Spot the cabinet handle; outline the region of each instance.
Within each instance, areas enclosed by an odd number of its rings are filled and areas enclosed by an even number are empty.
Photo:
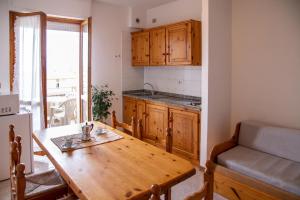
[[[151,55],[147,54],[144,56],[148,57]]]

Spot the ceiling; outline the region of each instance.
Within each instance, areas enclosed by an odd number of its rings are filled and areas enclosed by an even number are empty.
[[[122,6],[131,6],[133,7],[138,6],[143,6],[149,8],[155,7],[169,2],[176,1],[174,0],[97,0],[97,1],[109,3]]]

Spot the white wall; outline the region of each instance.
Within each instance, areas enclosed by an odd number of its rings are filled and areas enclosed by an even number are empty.
[[[131,65],[130,42],[131,44],[130,30],[128,27],[128,8],[94,1],[92,9],[93,25],[92,33],[93,37],[92,56],[92,84],[100,86],[107,83],[111,89],[116,93],[116,99],[113,103],[112,110],[116,110],[118,118],[122,118],[122,90],[139,89],[143,87],[143,70],[130,67]]]
[[[231,43],[232,45],[231,36],[231,0],[203,0],[203,50],[203,71],[202,75],[203,81],[202,85],[203,99],[202,97],[201,128],[200,161],[203,166],[213,146],[228,139],[230,135],[230,116],[231,94]]]
[[[132,7],[129,7],[129,13],[128,20],[129,27],[136,28],[145,28],[147,23],[147,14],[146,16],[147,7],[145,6],[136,6]],[[137,17],[140,20],[138,24],[136,21]]]
[[[232,130],[238,121],[249,119],[259,120],[289,127],[300,128],[300,44],[300,0],[233,0],[232,13],[232,36],[233,40],[232,59],[233,63],[232,70],[232,105],[231,124]]]
[[[79,18],[86,18],[90,16],[91,12],[91,0],[50,0],[52,1],[46,0],[11,0],[11,9],[19,11],[42,11],[46,13],[47,14],[63,16]]]
[[[177,22],[190,19],[201,20],[202,1],[200,0],[176,0],[176,1],[161,5],[162,6],[155,7],[147,10],[147,27],[150,27],[163,25]],[[156,23],[152,23],[152,18],[156,18]]]
[[[183,67],[145,67],[144,76],[144,82],[152,83],[155,89],[156,90],[166,92],[176,93],[201,97],[201,69],[198,67],[185,66]],[[149,89],[148,86],[145,86],[146,89]]]
[[[10,91],[9,90],[9,12],[8,14],[9,7],[8,0],[0,0],[0,86],[1,84],[0,92]]]
[[[196,96],[201,97],[201,66],[193,67],[179,66],[181,67],[145,67],[144,76],[144,81],[153,84],[157,90],[174,93]],[[201,20],[201,10],[202,4],[201,0],[179,0],[172,2],[156,7],[147,10],[147,27],[150,27],[168,24],[190,19]],[[152,18],[156,18],[156,23],[152,23]]]

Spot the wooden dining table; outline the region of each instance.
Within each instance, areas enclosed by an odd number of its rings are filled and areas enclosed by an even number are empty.
[[[45,153],[66,182],[76,195],[82,200],[110,200],[133,199],[148,199],[151,194],[151,185],[157,184],[162,188],[162,193],[177,184],[187,179],[195,174],[195,168],[190,162],[131,136],[121,131],[99,122],[93,122],[95,127],[108,129],[124,137],[115,141],[85,148],[63,152],[50,140],[53,138],[80,133],[80,124],[49,128],[34,133],[33,137],[36,142]]]

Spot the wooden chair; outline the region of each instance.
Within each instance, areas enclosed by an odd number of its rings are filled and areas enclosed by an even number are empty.
[[[143,139],[142,136],[143,138],[143,133],[144,129],[142,121],[142,119],[139,119],[137,125],[137,138],[141,140]]]
[[[211,200],[212,198],[210,195],[213,193],[209,193],[208,190],[209,187],[213,187],[213,185],[211,179],[213,178],[212,173],[214,172],[209,170],[212,168],[208,167],[205,172],[204,175],[204,184],[202,188],[197,192],[192,195],[185,198],[185,200]],[[149,200],[160,200],[161,188],[156,184],[155,184],[151,186],[151,196]],[[168,194],[165,194],[165,199],[169,198],[170,200],[172,195],[166,196]],[[168,190],[169,194],[171,191],[172,190]],[[208,161],[207,164],[209,163]],[[210,183],[212,184],[209,184]]]
[[[202,188],[197,192],[192,195],[184,199],[187,200],[199,200],[203,199],[205,200],[212,199],[212,197],[208,196],[212,194],[213,193],[208,193],[208,189],[209,187],[212,191],[213,189],[213,175],[212,166],[211,168],[212,163],[208,161],[206,164],[206,169],[204,173],[204,184]],[[166,151],[170,153],[172,153],[172,145],[173,143],[172,130],[171,128],[167,128],[166,133],[167,131],[166,140]],[[151,194],[150,200],[160,200],[160,197],[161,189],[157,184],[153,184],[155,185],[152,185],[151,190],[152,196]],[[171,189],[168,189],[165,194],[165,200],[171,200]]]
[[[151,196],[149,200],[160,200],[160,192],[161,194],[160,187],[156,184],[155,184],[151,186]]]
[[[137,137],[136,130],[136,124],[134,116],[133,118],[132,116],[131,123],[130,125],[126,123],[120,122],[117,120],[115,111],[113,111],[112,114],[112,127],[115,128],[119,127],[124,129],[124,131],[134,137]]]
[[[11,195],[11,200],[47,200],[56,199],[68,193],[68,189],[66,184],[56,171],[52,170],[37,174],[25,175],[25,165],[19,161],[21,161],[22,150],[21,137],[19,136],[15,136],[14,130],[14,126],[10,124],[9,130],[10,154],[11,159],[10,166]]]
[[[211,167],[212,163],[209,161],[207,161],[206,164],[206,168],[204,174],[204,184],[202,188],[197,192],[192,195],[184,199],[187,200],[202,200],[200,199],[208,200],[212,200],[213,198],[212,194],[214,193],[209,193],[209,188],[211,192],[212,190],[213,192],[213,172]]]
[[[171,128],[167,128],[166,131],[166,144],[165,148],[166,152],[172,153],[172,142],[173,144],[172,137],[172,130]],[[151,196],[149,200],[160,200],[161,190],[161,188],[156,184],[155,184],[151,186]],[[171,189],[169,188],[164,192],[165,196],[164,200],[171,200]],[[140,127],[141,129],[142,132],[142,127]]]

